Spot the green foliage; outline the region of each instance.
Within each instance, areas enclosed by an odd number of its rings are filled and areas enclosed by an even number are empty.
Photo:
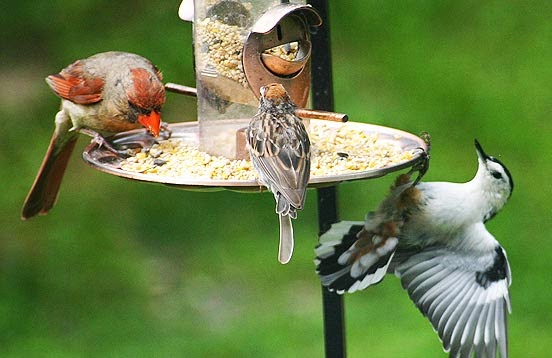
[[[290,265],[277,264],[277,222],[270,194],[248,195],[229,192],[197,193],[119,179],[88,168],[77,155],[71,161],[57,205],[49,215],[22,222],[19,218],[21,205],[47,147],[58,102],[42,80],[76,59],[107,50],[126,50],[149,57],[164,73],[166,81],[194,85],[191,25],[177,18],[178,1],[87,1],[11,2],[4,7],[0,29],[2,34],[0,106],[1,122],[0,169],[0,345],[3,357],[170,357],[174,356],[259,357],[323,356],[320,288],[311,263],[317,232],[316,191],[309,192],[306,208],[295,223],[298,248]],[[351,120],[385,125],[417,133],[426,129],[433,138],[432,164],[425,180],[467,181],[476,169],[473,139],[478,138],[487,152],[500,157],[513,174],[516,186],[507,208],[487,226],[507,250],[513,273],[510,343],[512,356],[534,357],[547,355],[552,341],[549,266],[552,257],[549,177],[551,172],[550,160],[552,59],[550,5],[549,1],[432,1],[410,2],[378,1],[330,2],[336,110],[350,114]],[[350,356],[443,356],[438,338],[401,289],[398,280],[390,276],[382,284],[346,298],[348,349]],[[361,220],[385,193],[392,177],[339,185],[340,214],[343,219]],[[195,101],[169,93],[163,116],[171,123],[195,119]],[[81,138],[78,150],[82,151],[88,139]]]

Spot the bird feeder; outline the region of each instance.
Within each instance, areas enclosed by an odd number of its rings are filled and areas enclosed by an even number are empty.
[[[251,117],[256,113],[260,87],[269,83],[282,83],[293,101],[300,107],[304,107],[307,103],[310,85],[310,60],[311,48],[309,28],[321,25],[321,19],[312,7],[304,4],[281,3],[277,1],[247,0],[238,1],[234,0],[195,0],[194,5],[194,41],[200,149],[212,155],[220,155],[230,158],[243,157],[245,142],[239,138],[240,134],[239,130],[247,125]]]
[[[418,136],[396,129],[359,122],[345,122],[346,116],[333,112],[331,54],[329,46],[329,25],[326,0],[309,1],[311,5],[274,1],[196,0],[193,10],[186,8],[189,14],[193,13],[196,84],[197,89],[166,83],[166,90],[197,96],[198,120],[194,122],[172,123],[168,126],[173,133],[169,140],[157,140],[143,130],[135,130],[117,134],[107,139],[118,149],[134,148],[148,142],[154,146],[128,159],[118,157],[104,147],[92,142],[85,150],[82,157],[91,167],[110,174],[135,180],[164,184],[180,189],[205,191],[209,190],[262,191],[253,168],[248,165],[242,131],[257,111],[260,86],[275,82],[283,85],[299,108],[295,113],[305,119],[310,119],[309,135],[311,139],[312,163],[317,163],[316,168],[311,166],[310,188],[317,188],[319,224],[321,234],[338,220],[336,206],[336,185],[344,181],[375,178],[416,165],[424,160],[423,151],[428,149],[426,143]],[[323,289],[326,356],[344,357],[344,343],[342,297]],[[191,151],[182,153],[183,161],[189,166],[171,176],[164,170],[172,164],[166,155],[170,151],[162,147],[167,142],[171,152],[181,147]],[[357,166],[362,158],[355,150],[364,150],[368,156],[377,151],[376,144],[384,146],[382,157],[387,161],[379,164],[368,161],[365,166]],[[337,163],[337,170],[324,172],[323,156],[329,156],[332,163]],[[249,172],[250,176],[244,178],[233,176],[235,168]],[[203,172],[204,166],[215,163],[213,171]],[[313,94],[310,102],[315,109],[307,109],[311,89]],[[193,156],[201,159],[195,164],[190,164]],[[401,157],[396,161],[388,161],[395,154]],[[143,166],[133,167],[139,160],[144,160]]]
[[[295,113],[306,121],[314,149],[313,162],[318,162],[318,172],[311,170],[310,187],[324,187],[344,181],[372,178],[412,166],[421,160],[419,149],[425,147],[425,143],[415,135],[391,128],[356,122],[348,122],[345,114],[332,112],[327,98],[316,105],[317,109],[307,109],[311,84],[315,95],[328,94],[328,88],[314,89],[330,80],[321,78],[332,72],[318,65],[316,77],[310,61],[322,59],[329,62],[329,54],[314,54],[317,43],[310,38],[314,35],[326,34],[321,17],[315,7],[302,3],[252,0],[185,0],[180,8],[187,13],[185,17],[194,22],[194,45],[196,88],[167,83],[166,90],[197,96],[198,118],[197,122],[171,123],[172,139],[194,149],[194,153],[183,159],[189,167],[167,175],[171,162],[165,166],[162,159],[150,158],[142,165],[131,166],[102,147],[91,145],[84,154],[85,160],[99,170],[127,178],[171,185],[190,190],[227,189],[242,191],[262,191],[253,169],[238,160],[248,160],[244,130],[257,111],[260,86],[275,82],[283,85],[298,108]],[[119,149],[132,148],[154,139],[141,129],[115,135],[110,139]],[[236,166],[248,168],[249,176],[233,175]],[[358,157],[373,155],[380,152],[382,161]],[[205,171],[202,164],[209,161],[215,167]],[[199,161],[190,165],[191,159],[200,155]],[[337,167],[326,171],[329,162]],[[411,155],[395,159],[404,153]]]

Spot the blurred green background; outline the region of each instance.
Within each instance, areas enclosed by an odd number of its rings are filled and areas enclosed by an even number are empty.
[[[89,168],[77,154],[71,160],[57,205],[49,215],[22,222],[19,210],[46,151],[59,101],[44,83],[44,76],[55,73],[76,59],[112,49],[140,53],[156,63],[168,81],[194,86],[191,46],[191,25],[177,18],[178,1],[154,1],[60,0],[32,2],[8,0],[1,15],[0,90],[0,183],[0,356],[7,357],[322,357],[323,351],[320,287],[312,263],[317,231],[316,192],[310,190],[306,206],[295,223],[297,250],[290,265],[277,264],[277,224],[271,194],[256,195],[227,192],[198,193],[120,179]],[[488,153],[498,156],[512,171],[516,186],[509,204],[487,227],[507,250],[513,273],[510,342],[512,357],[545,357],[552,348],[552,294],[550,276],[552,257],[551,172],[552,54],[551,1],[359,1],[330,1],[336,111],[349,113],[351,120],[385,125],[416,133],[426,129],[433,138],[432,164],[425,180],[468,181],[477,169],[473,139],[478,138]],[[444,357],[436,334],[407,297],[396,278],[389,276],[382,284],[345,298],[349,357]],[[339,185],[339,208],[342,219],[359,220],[382,199],[394,176]],[[169,93],[163,116],[169,123],[195,119],[195,100]],[[90,139],[81,138],[77,146],[80,153]]]

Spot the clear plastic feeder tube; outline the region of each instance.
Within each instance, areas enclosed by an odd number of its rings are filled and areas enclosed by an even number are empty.
[[[278,0],[194,0],[194,41],[196,82],[198,101],[198,118],[200,133],[200,149],[212,155],[220,155],[230,158],[236,157],[236,131],[246,126],[257,111],[258,101],[246,77],[243,66],[243,54],[244,44],[256,21],[268,10],[282,3]]]

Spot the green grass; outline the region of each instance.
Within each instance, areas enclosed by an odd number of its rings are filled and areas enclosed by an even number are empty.
[[[164,72],[166,80],[193,86],[191,26],[177,19],[178,3],[154,2],[56,1],[42,4],[11,1],[0,25],[4,37],[0,68],[4,80],[0,93],[0,184],[0,356],[5,357],[319,357],[324,355],[320,290],[312,261],[317,232],[316,193],[310,190],[306,207],[295,223],[298,250],[287,267],[277,264],[277,224],[271,194],[249,195],[230,192],[198,193],[124,180],[88,168],[76,154],[71,161],[57,205],[49,215],[24,222],[19,219],[21,205],[47,147],[58,102],[42,80],[76,59],[107,50],[134,51],[152,59]],[[512,357],[543,357],[552,349],[552,311],[549,269],[552,258],[550,201],[552,84],[551,7],[548,1],[389,2],[355,1],[346,5],[336,1],[330,3],[336,111],[349,113],[351,120],[384,125],[418,133],[425,129],[433,135],[432,162],[426,180],[468,181],[477,168],[473,139],[478,138],[488,153],[499,156],[512,172],[516,186],[509,204],[487,227],[506,248],[513,272],[510,344]],[[436,334],[407,297],[396,278],[390,276],[382,284],[345,298],[349,357],[444,357]],[[384,196],[393,176],[339,185],[339,208],[342,219],[359,220]],[[167,122],[195,119],[195,101],[170,93],[163,113]],[[80,152],[89,140],[82,138],[78,144]]]

